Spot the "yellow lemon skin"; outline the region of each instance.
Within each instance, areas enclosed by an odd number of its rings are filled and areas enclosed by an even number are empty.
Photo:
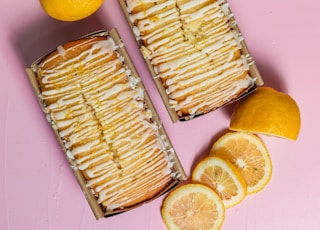
[[[40,3],[44,11],[50,16],[55,19],[62,21],[77,21],[85,18],[91,15],[97,11],[101,6],[103,4],[104,0],[40,0]]]
[[[286,94],[278,91],[270,87],[259,87],[249,95],[241,100],[235,108],[230,120],[230,130],[237,131],[243,131],[260,134],[264,134],[292,140],[297,140],[300,131],[301,121],[299,107],[293,98]]]

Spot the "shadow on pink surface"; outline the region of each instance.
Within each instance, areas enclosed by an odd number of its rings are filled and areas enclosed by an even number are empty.
[[[24,68],[28,67],[36,60],[49,52],[53,50],[58,46],[65,43],[95,31],[100,30],[105,28],[101,22],[97,14],[93,15],[93,16],[83,20],[75,22],[66,22],[58,21],[49,17],[45,17],[39,18],[23,28],[13,34],[13,38],[11,39],[15,48],[20,56],[20,60]]]
[[[256,60],[256,63],[264,81],[264,86],[267,86],[272,87],[278,90],[283,92],[287,92],[287,83],[283,80],[285,79],[274,67],[267,64],[267,62]]]
[[[218,138],[219,138],[228,132],[230,131],[227,129],[222,129],[216,133],[215,134],[211,139],[211,141],[205,146],[200,150],[198,155],[196,155],[192,163],[189,174],[190,176],[192,173],[192,172],[198,163],[205,159],[208,155],[209,156],[210,151],[214,142],[218,140]],[[190,177],[189,179],[191,179]]]
[[[264,82],[264,86],[266,86],[274,88],[279,91],[283,92],[287,92],[287,86],[283,79],[284,79],[273,67],[268,65],[264,62],[255,61]],[[235,107],[237,103],[238,102],[236,102],[221,108],[226,115],[231,118],[231,116]]]

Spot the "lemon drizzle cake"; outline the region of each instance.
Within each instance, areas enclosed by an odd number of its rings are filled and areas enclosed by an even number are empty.
[[[184,179],[184,172],[176,169],[177,160],[175,153],[162,127],[157,124],[156,114],[148,100],[146,93],[139,77],[134,75],[130,68],[125,64],[125,59],[118,51],[121,45],[116,45],[115,40],[110,36],[97,36],[80,39],[63,45],[33,66],[33,70],[36,74],[40,90],[40,97],[48,120],[57,132],[66,152],[68,158],[72,160],[85,179],[86,185],[92,192],[105,211],[110,213],[130,207],[152,198],[164,190],[175,181]]]
[[[241,54],[241,45],[243,38],[234,28],[236,24],[234,20],[229,20],[232,16],[227,3],[222,0],[196,0],[125,0],[129,20],[132,25],[132,29],[136,37],[141,43],[141,51],[153,68],[154,78],[160,78],[163,87],[168,99],[167,106],[175,110],[179,119],[190,119],[197,115],[209,112],[237,98],[249,89],[254,86],[256,79],[249,74],[249,67],[252,63],[251,56]]]

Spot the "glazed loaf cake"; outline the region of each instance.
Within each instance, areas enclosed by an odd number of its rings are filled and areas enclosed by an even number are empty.
[[[159,78],[168,97],[168,106],[175,111],[180,119],[190,119],[195,116],[203,114],[225,105],[253,87],[255,79],[249,73],[248,56],[241,54],[241,35],[234,29],[235,21],[230,21],[232,15],[225,1],[217,0],[167,0],[125,0],[128,18],[137,39],[141,44],[141,51],[152,67],[155,79]]]
[[[111,36],[97,36],[83,38],[63,45],[33,66],[41,92],[39,96],[43,102],[43,107],[49,121],[58,134],[64,146],[68,158],[72,160],[85,179],[87,186],[107,213],[128,208],[152,198],[164,190],[179,177],[183,177],[180,172],[174,169],[175,164],[174,151],[166,135],[160,132],[160,128],[156,121],[152,105],[147,100],[147,95],[139,77],[134,75],[130,68],[125,64],[123,56],[117,51],[122,45],[117,45]]]

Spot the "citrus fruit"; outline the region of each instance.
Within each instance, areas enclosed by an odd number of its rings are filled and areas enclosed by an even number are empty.
[[[272,171],[272,166],[271,161],[268,150],[263,142],[257,135],[243,132],[230,132],[220,137],[214,144],[210,152],[210,156],[217,156],[227,160],[233,164],[238,170],[244,179],[247,185],[247,194],[255,193],[261,190],[266,186],[269,181],[271,177]]]
[[[231,117],[230,126],[230,130],[237,131],[243,131],[261,134],[265,134],[284,138],[293,140],[297,140],[300,130],[300,113],[298,105],[293,98],[286,94],[278,91],[270,87],[259,87],[253,92],[239,101]]]
[[[245,181],[241,175],[233,165],[229,162],[220,158],[216,157],[206,157],[205,159],[198,163],[192,173],[192,181],[206,185],[210,187],[219,195],[223,202],[226,208],[232,207],[242,201],[246,195],[247,186]]]
[[[204,229],[213,230],[220,229],[223,223],[225,216],[225,211],[223,203],[219,196],[210,188],[201,184],[185,184],[174,190],[165,198],[161,212],[164,222],[169,230],[179,230],[177,229],[190,230]]]
[[[89,16],[95,12],[99,9],[103,2],[103,0],[40,0],[41,5],[45,12],[50,16],[58,20],[65,21],[75,21],[83,19]]]

